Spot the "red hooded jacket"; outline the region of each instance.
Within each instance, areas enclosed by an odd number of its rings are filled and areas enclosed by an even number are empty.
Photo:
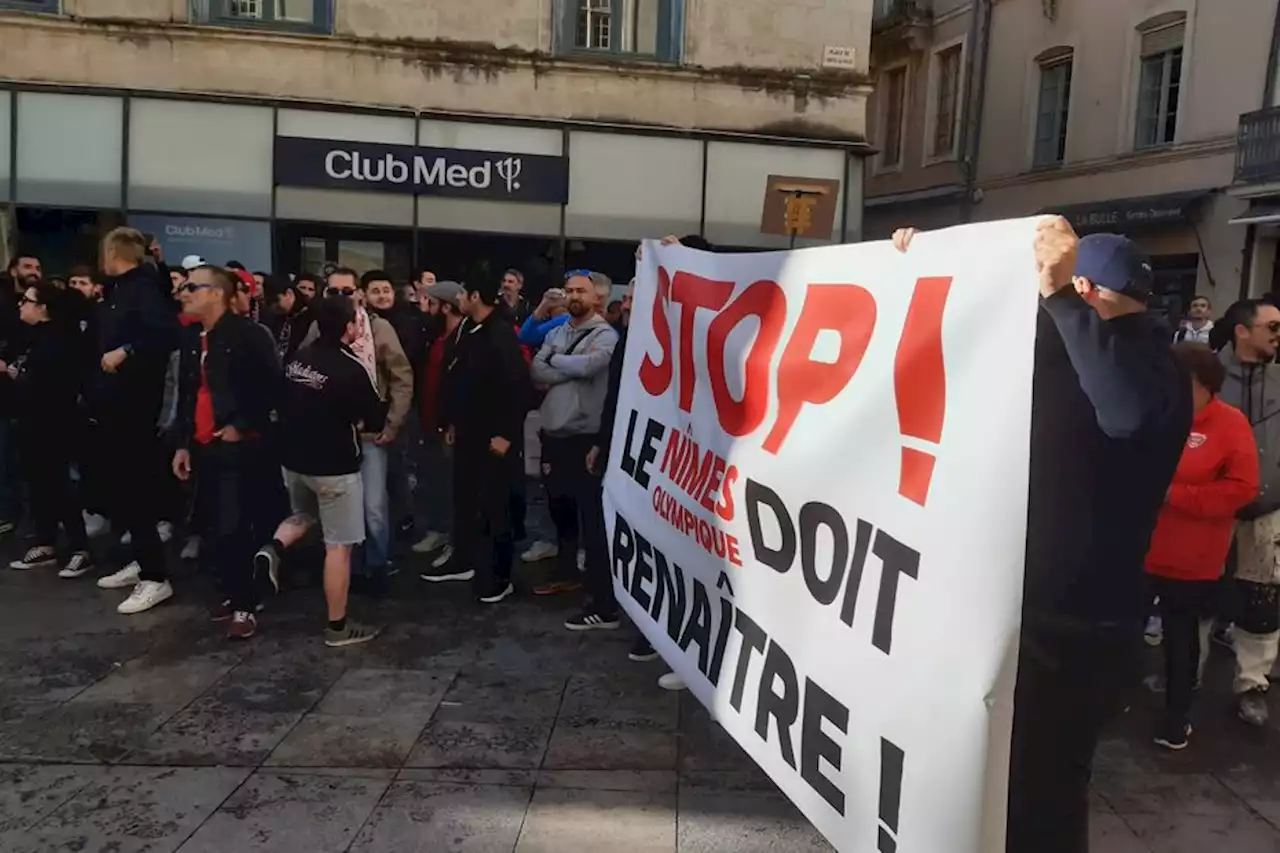
[[[1215,398],[1194,415],[1193,424],[1165,503],[1160,512],[1146,559],[1147,574],[1179,580],[1210,581],[1221,577],[1232,539],[1238,511],[1254,499],[1260,486],[1258,451],[1248,419],[1237,409]]]

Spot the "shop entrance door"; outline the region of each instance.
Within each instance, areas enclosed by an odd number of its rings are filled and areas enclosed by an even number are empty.
[[[412,276],[412,233],[406,229],[382,229],[310,224],[280,223],[278,227],[278,255],[286,271],[322,273],[326,265],[349,267],[361,274],[374,269],[383,269],[395,282],[408,282]]]

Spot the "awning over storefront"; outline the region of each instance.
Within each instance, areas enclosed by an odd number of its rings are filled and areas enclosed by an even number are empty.
[[[1205,190],[1192,191],[1104,201],[1075,205],[1066,205],[1043,209],[1040,213],[1061,215],[1067,218],[1078,232],[1101,231],[1124,232],[1163,226],[1191,223],[1195,205],[1210,193]]]
[[[1241,215],[1229,220],[1229,224],[1242,225],[1280,223],[1280,205],[1255,205]]]

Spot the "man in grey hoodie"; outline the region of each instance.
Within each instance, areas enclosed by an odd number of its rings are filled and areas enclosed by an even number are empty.
[[[1280,366],[1274,363],[1280,341],[1280,309],[1260,300],[1246,300],[1233,304],[1219,325],[1229,331],[1230,341],[1219,354],[1228,372],[1219,398],[1243,411],[1252,425],[1261,461],[1261,488],[1257,499],[1242,511],[1236,534],[1235,617],[1234,643],[1237,662],[1234,687],[1241,719],[1254,726],[1265,726],[1269,716],[1266,694],[1280,644],[1280,487]]]
[[[585,271],[571,272],[564,286],[570,320],[549,333],[534,359],[531,370],[534,384],[548,388],[540,409],[542,432],[542,468],[558,539],[557,569],[551,582],[535,589],[535,594],[555,594],[580,587],[576,558],[580,542],[585,549],[585,570],[590,603],[579,620],[578,630],[615,629],[620,625],[612,591],[599,476],[588,470],[586,460],[598,433],[608,385],[608,369],[619,336],[600,313],[609,290],[608,283],[597,284]]]

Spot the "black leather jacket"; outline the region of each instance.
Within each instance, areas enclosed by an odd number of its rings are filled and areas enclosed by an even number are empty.
[[[228,312],[204,335],[208,340],[207,354],[203,356],[203,372],[212,396],[215,430],[231,425],[243,435],[265,436],[271,425],[271,413],[277,402],[282,382],[281,366],[269,332],[251,319],[234,315]],[[184,329],[179,364],[179,393],[177,415],[173,430],[175,447],[188,447],[194,438],[197,397],[202,383],[202,326],[197,324]]]

